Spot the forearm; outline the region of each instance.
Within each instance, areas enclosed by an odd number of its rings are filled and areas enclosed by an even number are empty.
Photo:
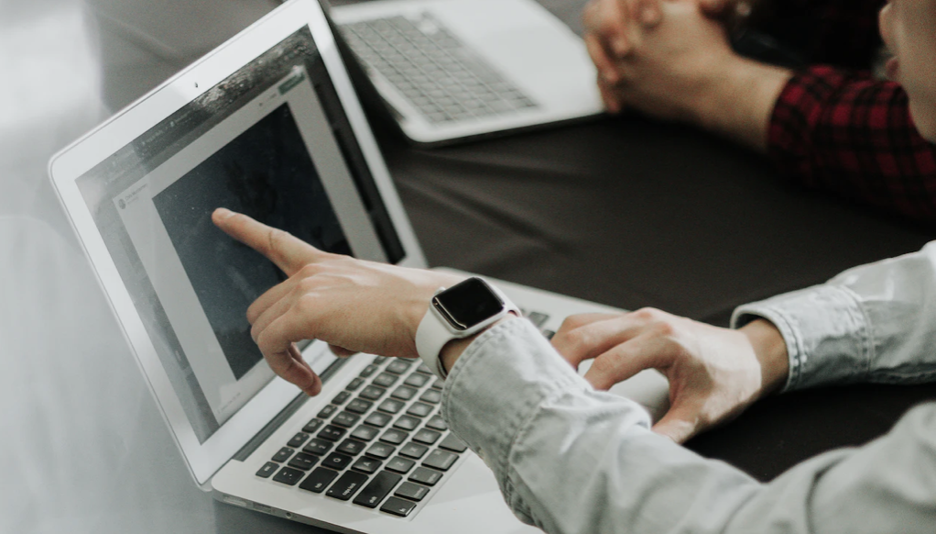
[[[712,73],[693,104],[695,121],[701,127],[725,136],[760,152],[766,152],[768,144],[768,135],[771,117],[778,97],[793,74],[789,70],[760,63],[748,59],[735,56],[722,68]]]
[[[936,244],[931,243],[921,251],[848,270],[824,284],[739,307],[732,318],[732,325],[740,326],[758,318],[768,319],[782,334],[789,358],[789,378],[785,386],[787,390],[831,384],[868,382],[889,383],[916,383],[936,380],[936,353],[932,349],[936,344]]]
[[[483,457],[493,471],[509,506],[520,518],[552,534],[640,532],[644,534],[785,532],[791,534],[836,532],[844,520],[852,533],[891,532],[931,532],[936,496],[927,482],[936,472],[932,426],[936,422],[933,413],[898,427],[898,432],[878,445],[856,452],[838,452],[799,466],[767,486],[725,463],[705,459],[650,431],[648,417],[636,403],[590,389],[533,329],[522,321],[510,321],[480,336],[456,363],[443,391],[443,411],[452,429]],[[867,498],[882,492],[892,498]]]

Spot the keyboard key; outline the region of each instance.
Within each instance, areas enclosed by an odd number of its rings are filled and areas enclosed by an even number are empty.
[[[374,404],[370,401],[358,398],[350,402],[346,408],[347,411],[358,414],[363,414]]]
[[[434,486],[442,478],[443,474],[442,472],[424,467],[417,467],[415,471],[409,476],[409,480],[429,486]]]
[[[341,476],[328,490],[326,494],[331,497],[346,501],[350,499],[362,486],[368,479],[367,475],[353,471],[349,471]]]
[[[269,478],[276,470],[280,466],[276,463],[271,461],[272,462],[266,462],[256,474],[256,476],[263,478]]]
[[[378,370],[378,367],[374,365],[368,365],[363,369],[359,375],[360,377],[365,378],[370,377],[375,372]]]
[[[323,428],[323,430],[317,435],[321,438],[326,439],[332,441],[337,441],[343,437],[346,432],[346,429],[332,425],[328,425]]]
[[[410,386],[415,388],[419,388],[423,386],[431,380],[431,376],[417,372],[418,373],[411,374],[404,382],[405,385]]]
[[[356,504],[370,508],[376,508],[379,503],[387,496],[400,481],[402,477],[397,474],[384,471],[374,477],[353,501]]]
[[[338,472],[320,467],[315,469],[311,473],[299,486],[302,489],[316,493],[320,493],[338,476]]]
[[[396,491],[394,495],[416,501],[420,501],[429,493],[430,489],[425,486],[406,481]]]
[[[295,435],[286,445],[293,448],[298,448],[302,446],[309,437],[309,435],[301,432]]]
[[[418,427],[420,423],[419,419],[409,416],[404,415],[404,416],[399,417],[393,426],[400,429],[407,431],[411,431]]]
[[[409,437],[408,433],[398,429],[392,428],[388,430],[381,436],[380,441],[381,441],[395,445],[398,445],[402,443]]]
[[[442,396],[440,391],[431,389],[429,389],[424,393],[420,396],[420,400],[427,403],[434,404],[438,404],[441,400]]]
[[[420,364],[414,372],[426,375],[430,377],[434,374],[425,363],[420,363]]]
[[[308,422],[303,428],[303,432],[311,434],[316,432],[324,423],[324,421],[318,418],[314,418]]]
[[[378,410],[392,414],[396,414],[405,406],[404,402],[392,399],[387,399],[378,406]]]
[[[334,444],[332,441],[318,438],[313,438],[303,449],[304,452],[321,456],[327,454]]]
[[[354,391],[360,388],[365,382],[365,380],[359,377],[356,377],[350,381],[346,387],[346,390],[350,391]]]
[[[333,424],[349,428],[353,426],[357,423],[361,416],[351,413],[347,411],[343,411],[337,415],[336,415],[332,422]]]
[[[354,456],[355,456],[362,452],[367,445],[363,442],[352,439],[347,439],[341,443],[335,451]]]
[[[288,485],[295,485],[305,475],[304,471],[299,470],[288,467],[283,467],[273,478],[274,481]]]
[[[542,333],[547,340],[551,340],[555,335],[556,332],[552,330],[547,329],[543,329],[545,330],[542,330]]]
[[[405,401],[412,399],[416,395],[418,391],[412,387],[406,386],[400,386],[390,395],[393,397]]]
[[[337,411],[337,406],[329,404],[318,413],[316,417],[323,419],[327,419]]]
[[[387,444],[378,442],[373,444],[368,449],[365,454],[369,456],[374,457],[381,459],[385,459],[392,455],[395,451],[395,447]]]
[[[370,441],[376,437],[379,433],[379,429],[366,425],[362,425],[357,428],[351,433],[351,437],[359,440],[366,441]]]
[[[436,449],[429,453],[429,454],[423,462],[423,465],[443,471],[447,471],[458,459],[458,455],[452,452]]]
[[[447,424],[441,416],[435,415],[426,423],[426,427],[430,428],[434,430],[443,431],[448,430]]]
[[[379,375],[373,379],[373,384],[383,387],[387,388],[395,384],[399,378],[399,376],[391,373],[385,372]]]
[[[283,447],[272,457],[272,461],[282,463],[288,460],[295,451],[288,447]]]
[[[415,443],[410,442],[406,445],[400,450],[400,454],[417,460],[422,458],[428,450],[428,447]]]
[[[428,415],[433,411],[434,407],[430,405],[420,402],[416,402],[407,410],[407,414],[419,417],[424,417]]]
[[[367,417],[364,422],[370,425],[378,427],[385,427],[393,419],[390,415],[378,412],[374,412]]]
[[[343,391],[338,394],[332,399],[332,404],[339,405],[344,404],[351,395],[348,391]]]
[[[409,472],[414,466],[415,462],[412,460],[398,456],[389,461],[386,468],[389,470],[404,474]]]
[[[319,458],[310,454],[302,453],[298,453],[290,460],[288,465],[295,468],[303,470],[309,470],[317,463]]]
[[[412,511],[416,507],[416,503],[395,497],[389,497],[380,510],[388,513],[402,517],[407,517]]]
[[[409,369],[412,364],[412,360],[396,359],[387,366],[386,370],[393,373],[398,374],[403,374]]]
[[[352,469],[366,473],[371,474],[377,471],[381,467],[382,463],[379,459],[371,458],[364,456],[366,457],[359,458],[351,467]]]
[[[453,434],[449,433],[439,444],[440,448],[460,453],[467,451],[467,445],[463,441]]]
[[[386,362],[390,358],[383,356],[376,356],[372,363],[373,365],[377,365],[378,366]]]
[[[444,381],[441,379],[436,379],[436,381],[432,384],[431,388],[437,390],[441,390],[443,389]]]
[[[378,400],[386,391],[386,389],[375,386],[368,386],[364,388],[360,394],[360,397],[371,401]]]
[[[441,433],[431,430],[427,429],[423,429],[418,432],[414,435],[413,440],[414,441],[428,445],[432,445],[441,437]]]
[[[334,452],[325,458],[322,463],[322,467],[327,467],[338,470],[342,470],[352,463],[353,458],[350,456],[336,452]]]

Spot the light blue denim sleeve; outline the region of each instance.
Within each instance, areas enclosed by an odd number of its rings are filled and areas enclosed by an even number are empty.
[[[722,462],[705,459],[649,430],[649,418],[635,402],[591,389],[526,320],[514,319],[491,329],[472,343],[453,368],[443,388],[443,414],[453,431],[479,453],[493,472],[506,501],[517,517],[552,534],[611,533],[672,534],[766,534],[873,533],[932,534],[936,517],[936,404],[927,405],[912,412],[888,435],[861,449],[831,452],[799,465],[767,485]]]
[[[787,345],[790,368],[785,390],[791,390],[833,384],[864,382],[893,383],[918,383],[936,380],[936,241],[918,252],[850,269],[824,284],[739,307],[733,314],[732,327],[740,327],[758,317],[766,318],[779,328]]]

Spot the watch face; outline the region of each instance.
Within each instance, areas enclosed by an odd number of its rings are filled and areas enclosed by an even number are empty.
[[[433,306],[457,329],[465,330],[486,320],[496,315],[503,310],[505,304],[487,284],[478,278],[470,278],[436,295],[432,301]]]

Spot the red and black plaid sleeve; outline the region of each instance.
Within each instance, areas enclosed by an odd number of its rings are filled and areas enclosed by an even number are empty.
[[[903,215],[928,225],[936,225],[936,146],[922,138],[912,123],[906,94],[896,83],[875,81],[861,75],[850,74],[828,67],[817,66],[795,75],[783,90],[774,109],[769,128],[768,153],[785,174],[801,181],[808,186],[833,191],[852,199]]]

